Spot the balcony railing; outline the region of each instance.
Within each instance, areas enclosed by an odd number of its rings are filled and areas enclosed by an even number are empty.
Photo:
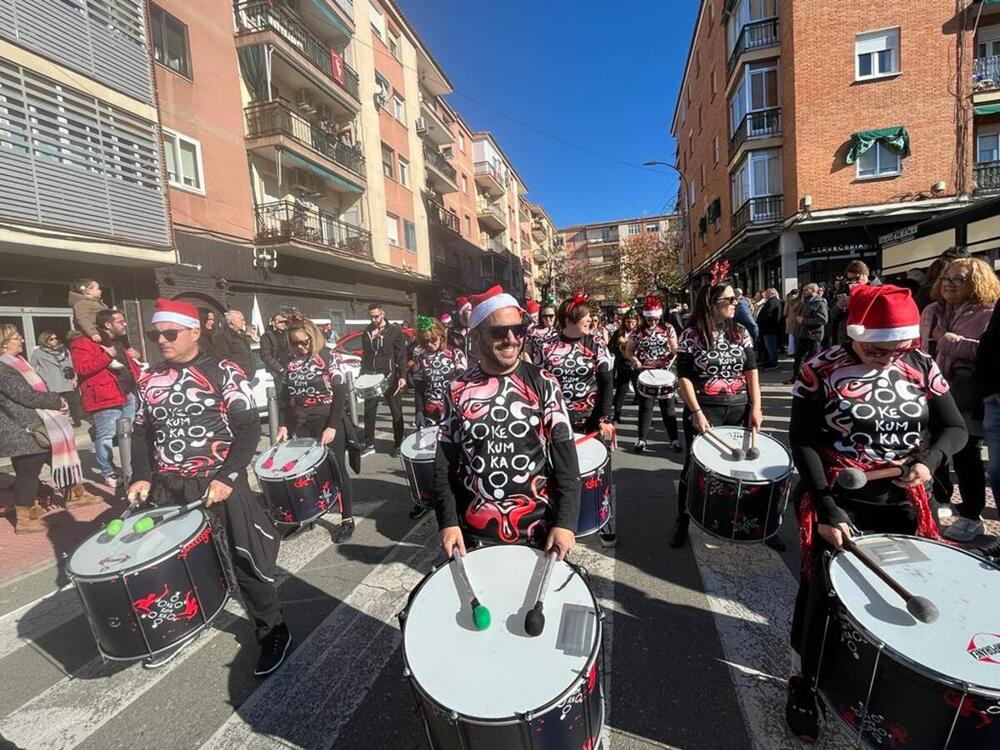
[[[256,238],[257,242],[270,241],[288,241],[294,239],[323,246],[340,253],[363,259],[373,259],[371,236],[368,231],[344,222],[332,215],[305,205],[286,200],[256,206]]]
[[[459,217],[450,211],[442,205],[433,201],[428,201],[428,214],[431,222],[447,228],[457,233],[460,233]]]
[[[335,0],[336,5],[340,7],[353,21],[354,18],[354,11],[353,4],[352,0]]]
[[[282,37],[291,45],[297,49],[328,77],[338,83],[357,100],[359,97],[359,84],[358,75],[346,62],[342,62],[342,76],[334,70],[330,46],[308,29],[298,17],[281,5],[273,5],[265,0],[253,0],[236,4],[236,18],[241,32],[255,32],[272,30]]]
[[[456,284],[462,283],[462,275],[460,267],[438,258],[432,258],[432,277],[437,280]]]
[[[751,224],[766,224],[781,221],[783,217],[783,195],[772,195],[752,198],[748,200],[733,214],[732,223],[732,231],[734,235]]]
[[[780,135],[782,131],[781,108],[773,108],[748,113],[743,119],[730,141],[730,159],[734,156],[744,142],[749,139],[771,137]]]
[[[995,56],[984,57],[976,59],[973,76],[973,91],[978,92],[1000,89],[1000,55],[993,55]]]
[[[504,187],[505,183],[498,169],[491,162],[474,162],[474,176],[481,176],[485,175],[491,177],[499,186]]]
[[[731,75],[737,61],[744,52],[776,45],[779,43],[779,22],[777,18],[771,18],[746,24],[741,31],[727,64],[727,75]]]
[[[439,172],[453,182],[457,179],[457,171],[445,158],[441,153],[430,148],[424,143],[423,150],[425,161],[435,168]]]
[[[320,126],[303,118],[283,103],[275,101],[252,104],[245,109],[249,138],[283,135],[316,151],[360,176],[364,176],[365,160],[361,152],[351,145],[339,141],[322,130]]]
[[[477,201],[477,213],[481,215],[488,214],[494,216],[498,221],[506,226],[506,220],[504,212],[501,206],[496,203],[491,203],[481,199]]]
[[[974,186],[976,193],[983,193],[996,192],[1000,191],[1000,161],[978,162],[973,167]]]
[[[496,239],[490,239],[487,243],[487,249],[490,251],[502,256],[509,252],[500,240]]]
[[[589,238],[587,240],[587,245],[617,244],[619,241],[619,236],[617,232],[613,234],[603,235],[599,237]]]

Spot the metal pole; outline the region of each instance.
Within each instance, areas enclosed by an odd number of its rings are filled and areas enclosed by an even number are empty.
[[[127,489],[131,482],[132,472],[132,461],[131,442],[133,429],[131,421],[124,418],[119,418],[116,423],[116,434],[119,448],[121,468],[123,476],[123,486]]]
[[[279,426],[279,419],[277,393],[275,386],[269,386],[266,390],[268,419],[269,427],[269,437],[271,445],[275,445]]]
[[[354,377],[352,372],[346,371],[346,380],[348,396],[347,406],[349,417],[352,423],[356,428],[360,427],[358,416],[358,406],[355,394]]]

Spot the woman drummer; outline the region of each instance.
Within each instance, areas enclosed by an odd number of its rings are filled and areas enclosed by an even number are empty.
[[[345,376],[337,356],[326,344],[324,336],[312,320],[295,318],[291,319],[286,333],[290,347],[290,357],[282,384],[280,417],[281,422],[277,435],[277,441],[287,440],[290,434],[300,437],[311,437],[329,449],[338,470],[340,483],[342,521],[334,539],[335,544],[345,542],[352,536],[354,529],[351,481],[346,471],[345,450],[350,425],[343,412],[348,395]]]
[[[638,314],[633,308],[628,308],[624,312],[618,327],[611,335],[609,349],[615,360],[614,397],[614,407],[613,422],[620,422],[625,399],[628,394],[630,383],[634,391],[636,384],[636,371],[632,369],[631,363],[625,354],[625,347],[630,336],[638,326]]]
[[[672,363],[678,348],[677,332],[670,323],[662,320],[662,302],[656,296],[647,296],[642,311],[642,324],[631,333],[624,347],[624,354],[636,374],[649,369],[665,369]],[[646,448],[647,438],[652,418],[654,399],[639,394],[638,438],[634,448],[634,453],[641,454]],[[659,399],[660,413],[674,452],[680,451],[675,410],[675,399],[673,395]]]
[[[686,454],[678,491],[678,514],[669,544],[675,548],[683,546],[687,538],[689,519],[686,502],[691,456],[691,445],[695,437],[714,427],[741,426],[759,430],[762,422],[761,401],[754,343],[745,328],[735,321],[736,297],[733,288],[723,281],[705,286],[699,291],[692,314],[679,339],[677,353],[678,390],[684,403],[683,420]],[[781,547],[780,541],[771,541],[770,546]]]
[[[933,358],[919,350],[919,313],[909,290],[889,285],[872,287],[859,285],[852,288],[848,304],[847,333],[852,342],[828,348],[804,363],[794,387],[789,437],[796,466],[801,477],[797,507],[801,534],[802,571],[791,632],[792,647],[801,658],[801,672],[790,678],[786,720],[794,734],[811,742],[819,735],[815,685],[829,592],[826,574],[829,553],[860,530],[938,538],[925,487],[940,464],[964,445],[968,434],[948,386]],[[834,479],[845,468],[867,471],[899,465],[902,477],[868,481],[859,489],[842,489]]]

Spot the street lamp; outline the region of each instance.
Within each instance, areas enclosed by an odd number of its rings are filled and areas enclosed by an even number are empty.
[[[682,219],[684,226],[684,243],[687,251],[689,275],[693,269],[693,249],[689,231],[690,227],[689,218],[688,195],[690,191],[688,185],[687,179],[681,169],[675,164],[667,162],[655,160],[649,160],[643,162],[642,166],[647,167],[661,166],[666,167],[676,172],[679,178],[682,190],[683,199],[680,201],[682,209]]]

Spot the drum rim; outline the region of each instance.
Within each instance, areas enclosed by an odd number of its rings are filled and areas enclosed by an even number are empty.
[[[315,468],[330,456],[329,447],[320,445],[324,450],[324,455],[318,462],[313,464],[309,467],[298,473],[290,474],[281,477],[267,478],[260,475],[257,470],[257,465],[262,458],[264,454],[254,462],[253,468],[254,474],[260,482],[278,483],[297,478],[302,476],[315,470]]]
[[[188,512],[199,512],[202,516],[202,522],[195,533],[183,542],[176,545],[151,561],[145,563],[138,567],[131,568],[114,573],[89,575],[74,573],[71,568],[74,556],[83,545],[78,546],[67,562],[66,567],[67,576],[74,582],[81,580],[87,583],[98,583],[117,579],[127,575],[140,572],[150,567],[156,566],[173,556],[188,543],[199,536],[205,528],[211,526],[207,514],[200,509],[196,508]],[[105,532],[103,530],[85,539],[85,543],[96,536]],[[168,510],[176,506],[159,506],[155,509]]]
[[[422,686],[411,667],[405,648],[405,635],[409,611],[417,595],[431,577],[448,566],[454,564],[453,560],[448,560],[440,566],[433,567],[410,593],[405,607],[399,613],[401,640],[401,647],[404,663],[404,671],[412,686],[423,698],[449,715],[453,713],[460,719],[467,723],[485,726],[509,726],[525,721],[524,717],[530,714],[534,717],[546,715],[562,702],[569,698],[577,687],[588,678],[590,671],[594,668],[603,647],[603,611],[589,583],[580,568],[567,560],[563,561],[583,580],[594,605],[596,628],[593,650],[582,671],[559,696],[541,707],[503,718],[492,719],[468,715],[443,705]],[[495,547],[517,546],[519,545],[487,545],[468,550],[468,554]],[[603,673],[598,673],[598,679],[601,683],[603,695]]]
[[[692,440],[690,452],[691,459],[703,470],[721,477],[727,481],[737,481],[744,484],[759,485],[768,485],[783,481],[791,476],[795,467],[792,458],[791,452],[785,445],[769,436],[765,436],[784,451],[789,461],[789,466],[786,473],[775,479],[768,480],[756,479],[737,479],[725,476],[707,466],[699,459],[694,450],[694,446],[697,441],[702,438],[707,439],[704,434],[699,434]],[[739,425],[723,425],[722,427],[739,427]],[[740,428],[745,430],[748,428]]]
[[[843,603],[833,584],[832,575],[828,574],[828,588],[836,602],[846,616],[869,644],[887,654],[907,668],[925,677],[929,677],[936,683],[985,697],[1000,698],[1000,687],[989,687],[957,679],[939,672],[916,662],[893,647],[877,638],[863,625]],[[861,538],[896,538],[915,539],[960,552],[1000,571],[1000,566],[976,555],[969,551],[937,540],[905,534],[874,533],[865,535]],[[831,560],[830,565],[836,557],[847,553],[841,549]]]
[[[437,442],[436,439],[433,445],[433,450],[430,451],[430,457],[426,459],[419,459],[406,456],[404,451],[404,447],[409,439],[419,435],[422,431],[433,429],[438,429],[439,425],[430,425],[407,435],[401,442],[399,449],[400,457],[406,458],[412,461],[420,463],[425,462],[434,462],[435,458]]]

